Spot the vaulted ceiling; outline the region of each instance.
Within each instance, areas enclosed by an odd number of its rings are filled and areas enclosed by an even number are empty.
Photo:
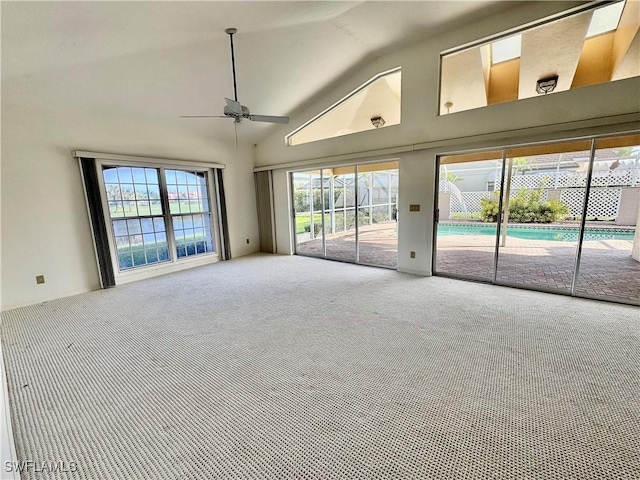
[[[239,33],[235,36],[239,99],[255,113],[271,115],[289,115],[310,98],[360,63],[394,47],[436,34],[453,25],[513,7],[513,2],[480,1],[370,2],[233,2],[2,2],[2,102],[40,109],[163,123],[196,129],[215,138],[230,140],[233,135],[232,121],[225,119],[195,120],[179,119],[182,114],[222,114],[224,96],[233,96],[228,38],[223,30],[235,26]],[[257,141],[270,125],[247,123],[242,126],[241,135],[248,141]]]

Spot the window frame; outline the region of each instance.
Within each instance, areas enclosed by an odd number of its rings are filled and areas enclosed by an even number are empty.
[[[217,177],[214,172],[218,165],[172,162],[162,160],[141,157],[136,159],[114,158],[105,158],[95,157],[95,161],[102,205],[102,214],[108,226],[107,233],[109,248],[116,284],[124,283],[197,266],[219,262],[221,258],[220,203],[218,197],[218,186]],[[110,214],[103,172],[104,167],[128,167],[151,168],[157,169],[159,177],[160,197],[163,209],[162,217],[165,225],[165,229],[169,251],[169,260],[121,270],[119,263],[115,238],[112,221]],[[209,206],[208,212],[211,216],[211,226],[214,251],[178,258],[173,226],[173,216],[170,212],[165,170],[177,170],[199,172],[205,173]],[[122,218],[141,218],[138,216]]]

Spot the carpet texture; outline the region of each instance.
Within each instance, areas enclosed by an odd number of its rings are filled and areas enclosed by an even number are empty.
[[[635,479],[640,478],[640,313],[639,308],[440,278],[420,278],[391,271],[301,257],[257,255],[2,313],[3,343],[18,460],[76,462],[76,472],[39,473],[29,468],[22,478],[109,479]]]

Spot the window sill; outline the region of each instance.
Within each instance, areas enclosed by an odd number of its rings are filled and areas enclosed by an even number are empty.
[[[168,262],[148,267],[144,267],[123,272],[116,273],[116,285],[124,284],[157,276],[175,272],[199,266],[215,263],[219,261],[218,253],[211,253],[181,260],[174,262]]]

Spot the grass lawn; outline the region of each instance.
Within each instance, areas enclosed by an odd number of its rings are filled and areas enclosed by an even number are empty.
[[[161,262],[169,261],[170,257],[169,252],[169,246],[167,242],[160,242],[145,244],[140,240],[130,246],[119,246],[117,250],[120,269],[123,270],[142,265]],[[178,241],[176,245],[176,253],[179,258],[208,252],[212,251],[208,243],[208,239],[201,235],[194,235],[184,241]],[[129,237],[132,239],[143,238],[140,235]]]
[[[142,200],[140,201],[109,202],[109,206],[111,218],[159,215],[163,215],[162,206],[159,200]],[[170,200],[170,213],[174,214],[183,213],[203,213],[202,202],[198,200]]]
[[[296,234],[306,233],[304,232],[310,231],[311,218],[309,213],[295,213],[296,225]],[[314,224],[321,224],[322,220],[322,215],[319,213],[315,213],[313,217]]]

